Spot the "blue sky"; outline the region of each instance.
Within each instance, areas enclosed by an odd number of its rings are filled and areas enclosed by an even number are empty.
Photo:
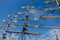
[[[42,15],[51,16],[60,16],[60,10],[56,10],[52,15],[51,11],[45,12],[42,10],[41,9],[46,7],[55,7],[56,3],[53,3],[50,5],[44,3],[45,0],[38,0],[35,2],[33,2],[33,0],[0,0],[0,24],[4,24],[2,21],[2,20],[7,19],[8,19],[7,15],[10,14],[16,14],[20,11],[24,12],[22,11],[25,9],[21,9],[21,7],[28,4],[28,1],[30,1],[32,3],[29,5],[34,6],[36,7],[33,9],[29,9],[30,12],[34,11],[38,12],[37,15],[29,15],[29,17],[34,17],[32,16],[39,18],[39,20],[37,21],[32,21],[34,20],[28,21],[30,25],[31,24],[39,25],[44,24],[41,26],[60,26],[60,19],[43,19],[38,17]],[[42,34],[43,34],[42,36],[43,38],[43,35],[46,36],[44,35],[48,35],[49,31],[53,29],[40,28],[36,29],[36,28],[31,29],[33,28],[29,28],[30,33],[31,32],[35,31],[33,32],[38,32]],[[21,30],[21,27],[17,27],[19,28],[11,29],[14,30]],[[18,15],[18,17],[24,17],[24,15]],[[16,22],[18,23],[22,23],[23,25],[23,22],[21,21]],[[43,40],[45,39],[41,38],[39,38],[39,40],[43,39]],[[33,40],[35,39],[33,38],[32,38]],[[54,5],[55,6],[53,6],[53,5]],[[17,39],[16,38],[16,40],[17,40]]]

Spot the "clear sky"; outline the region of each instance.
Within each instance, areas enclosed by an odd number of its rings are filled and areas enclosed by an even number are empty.
[[[15,14],[19,12],[20,11],[24,12],[22,11],[25,9],[21,9],[21,6],[27,5],[28,3],[28,1],[30,1],[32,3],[29,5],[34,6],[36,7],[33,9],[29,9],[30,12],[34,11],[38,12],[37,15],[29,15],[31,18],[33,16],[38,18],[40,19],[37,21],[27,21],[31,24],[32,24],[46,26],[60,26],[60,19],[43,19],[38,17],[42,15],[50,16],[54,15],[52,16],[60,16],[60,10],[56,10],[52,15],[51,11],[45,12],[42,10],[40,9],[47,7],[55,7],[56,3],[53,3],[50,5],[44,3],[45,0],[36,0],[36,2],[32,0],[6,0],[0,0],[0,24],[5,24],[1,21],[3,20],[6,19],[8,19],[7,15],[10,14],[14,14],[15,12]],[[38,39],[38,40],[42,40],[40,39],[45,40],[44,37],[47,35],[49,35],[49,33],[51,30],[55,30],[53,29],[40,28],[38,29],[32,28],[34,29],[30,28],[29,31],[32,32],[38,32],[42,34]],[[21,30],[21,28],[14,28],[16,29],[11,29],[14,30]],[[17,23],[24,23],[22,21],[18,21]],[[17,16],[19,17],[23,17],[25,15],[20,15],[22,16]],[[34,38],[32,37],[33,40],[37,37]],[[19,36],[15,37],[17,38]],[[17,39],[15,39],[17,40],[19,39]],[[27,40],[29,40],[28,38]],[[44,25],[42,25],[42,24],[43,24]],[[1,28],[0,27],[0,29],[1,29]],[[27,36],[26,35],[26,37],[27,37]],[[47,40],[47,39],[46,38],[46,40]]]

